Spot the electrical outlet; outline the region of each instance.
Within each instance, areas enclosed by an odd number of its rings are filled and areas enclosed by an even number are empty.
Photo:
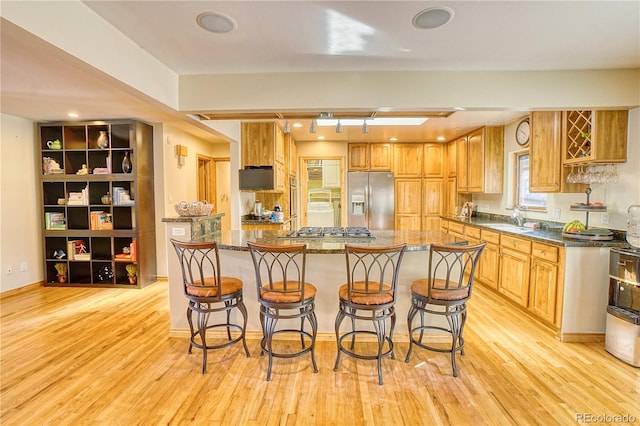
[[[561,209],[559,208],[554,208],[553,213],[553,218],[558,219],[560,219],[561,213]]]
[[[184,228],[173,228],[172,231],[172,236],[185,236],[186,234],[186,232]]]
[[[6,273],[8,274],[12,274],[13,272],[13,267],[10,263],[8,266],[7,264]]]
[[[609,222],[609,216],[608,212],[604,212],[602,215],[601,222],[603,224],[608,224]]]
[[[28,269],[28,263],[26,262],[21,262],[20,267],[20,271],[23,272],[27,271]]]

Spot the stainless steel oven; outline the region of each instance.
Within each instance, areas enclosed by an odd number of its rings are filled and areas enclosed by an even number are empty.
[[[628,247],[629,248],[611,248],[610,253],[609,282],[609,301],[607,309],[607,318],[605,340],[605,347],[607,351],[622,360],[634,366],[640,367],[640,249]]]

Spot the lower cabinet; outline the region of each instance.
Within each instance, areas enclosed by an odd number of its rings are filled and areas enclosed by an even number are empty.
[[[529,303],[528,307],[531,312],[542,319],[552,324],[559,323],[559,318],[556,314],[558,303],[558,286],[559,280],[562,276],[563,268],[560,267],[558,260],[559,255],[562,251],[557,247],[537,243],[533,243],[532,252]]]
[[[500,278],[498,287],[498,291],[523,307],[527,307],[529,291],[529,283],[530,257],[528,253],[524,253],[510,248],[501,247]]]
[[[479,267],[476,273],[477,280],[487,286],[495,290],[498,289],[500,266],[500,249],[499,245],[500,241],[500,235],[498,232],[488,231],[483,229],[481,232],[481,241],[486,242],[486,244],[479,261]]]

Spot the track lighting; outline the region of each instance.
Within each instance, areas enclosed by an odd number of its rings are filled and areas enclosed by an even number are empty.
[[[283,128],[284,133],[290,133],[291,130],[289,124],[288,120],[286,120],[285,123],[284,130]]]
[[[336,126],[336,133],[342,133],[342,125],[339,119]]]
[[[364,119],[363,122],[362,129],[362,133],[368,133],[368,125],[366,119]]]
[[[316,133],[317,129],[317,124],[316,119],[313,119],[310,126],[309,131],[311,133]]]

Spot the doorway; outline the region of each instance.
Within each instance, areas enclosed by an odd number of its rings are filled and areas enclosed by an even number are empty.
[[[230,205],[230,158],[215,158],[199,155],[197,156],[198,168],[198,175],[197,179],[198,183],[198,199],[214,203],[214,213],[224,213],[221,219],[221,230],[231,230]]]
[[[342,209],[344,181],[343,162],[342,157],[310,158],[302,158],[302,166],[300,184],[301,212],[301,226],[343,226]]]

